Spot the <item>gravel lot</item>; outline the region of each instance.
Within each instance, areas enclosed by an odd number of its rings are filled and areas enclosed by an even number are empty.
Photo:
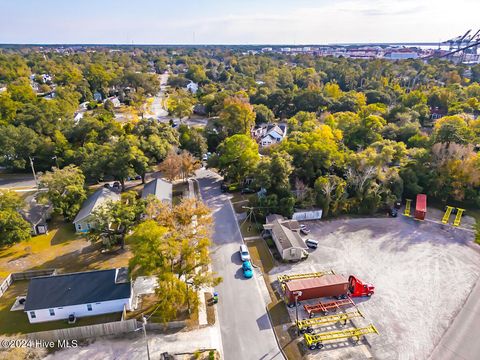
[[[376,292],[372,298],[358,298],[354,300],[366,316],[367,320],[361,320],[360,325],[374,323],[381,335],[368,335],[368,348],[375,359],[426,359],[430,354],[455,315],[461,308],[480,273],[480,253],[473,243],[473,232],[468,230],[473,222],[467,218],[462,221],[466,229],[458,229],[438,223],[442,212],[429,209],[428,218],[433,220],[422,222],[400,216],[396,218],[369,218],[347,219],[309,223],[311,231],[308,237],[319,240],[319,248],[311,252],[308,260],[295,264],[286,264],[271,270],[272,279],[282,273],[298,273],[332,269],[344,275],[354,274],[362,280],[375,284]],[[339,350],[317,351],[315,358],[361,359],[368,358],[363,346],[354,347],[356,355],[346,346]]]

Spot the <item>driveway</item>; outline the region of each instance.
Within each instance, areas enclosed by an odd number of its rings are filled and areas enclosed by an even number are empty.
[[[260,359],[267,360],[283,358],[275,339],[271,325],[266,312],[266,305],[257,278],[249,279],[244,279],[242,275],[240,258],[238,253],[239,247],[243,242],[235,215],[228,196],[221,193],[220,188],[221,177],[210,171],[202,169],[197,172],[197,176],[204,201],[213,211],[215,221],[213,238],[212,261],[213,270],[222,277],[224,281],[215,289],[219,294],[219,303],[217,304],[218,316],[221,332],[224,358],[229,360]]]

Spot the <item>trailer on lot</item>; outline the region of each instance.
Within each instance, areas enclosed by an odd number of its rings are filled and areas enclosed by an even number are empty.
[[[418,194],[416,198],[416,203],[415,207],[414,218],[418,220],[424,220],[426,215],[427,209],[427,196],[424,194]]]
[[[306,332],[310,333],[313,332],[313,328],[319,326],[340,322],[342,325],[346,325],[347,321],[351,319],[360,317],[364,318],[364,316],[359,310],[355,310],[355,311],[343,313],[335,314],[327,316],[320,317],[301,320],[298,321],[296,325],[297,325],[298,329],[302,334]]]
[[[344,307],[351,306],[355,306],[355,304],[351,298],[347,297],[346,299],[342,299],[334,301],[326,302],[321,302],[311,305],[304,305],[304,309],[308,314],[311,319],[316,313],[322,313],[326,316],[330,311],[335,312],[340,309]]]
[[[333,275],[336,273],[332,270],[325,270],[327,271],[323,271],[310,273],[290,274],[292,275],[287,274],[283,275],[279,275],[278,278],[279,283],[283,283],[287,282],[291,280],[320,277],[326,275]]]
[[[454,221],[453,226],[459,226],[461,221],[462,216],[465,210],[466,209],[458,208],[457,207],[457,212],[456,217]]]
[[[349,284],[348,279],[341,275],[334,274],[336,275],[325,275],[320,277],[314,278],[298,279],[289,281],[284,284],[284,292],[286,303],[291,307],[295,306],[296,301],[325,297],[333,297],[342,298],[348,296],[348,288]]]
[[[352,338],[356,342],[360,341],[361,337],[370,334],[380,334],[373,324],[371,324],[368,326],[363,328],[347,329],[339,331],[335,331],[322,333],[318,334],[313,334],[305,333],[304,336],[305,341],[310,350],[319,349],[323,348],[324,346],[323,342],[336,340],[348,338]]]

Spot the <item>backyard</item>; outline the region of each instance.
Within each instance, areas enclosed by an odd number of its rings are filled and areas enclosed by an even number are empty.
[[[21,272],[29,270],[47,268],[56,268],[59,273],[82,271],[98,269],[105,269],[123,266],[127,266],[131,253],[127,250],[119,250],[106,253],[102,253],[99,245],[94,245],[82,236],[75,234],[74,229],[71,223],[66,223],[58,219],[54,219],[49,226],[50,230],[48,234],[32,237],[30,240],[21,242],[13,245],[0,248],[0,282],[11,272]]]

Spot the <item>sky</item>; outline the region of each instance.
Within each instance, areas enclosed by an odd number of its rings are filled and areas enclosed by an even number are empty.
[[[480,0],[168,0],[17,0],[0,0],[0,43],[75,44],[275,44],[311,44],[421,41],[430,42],[443,41],[464,33],[469,29],[477,30],[480,26]]]

